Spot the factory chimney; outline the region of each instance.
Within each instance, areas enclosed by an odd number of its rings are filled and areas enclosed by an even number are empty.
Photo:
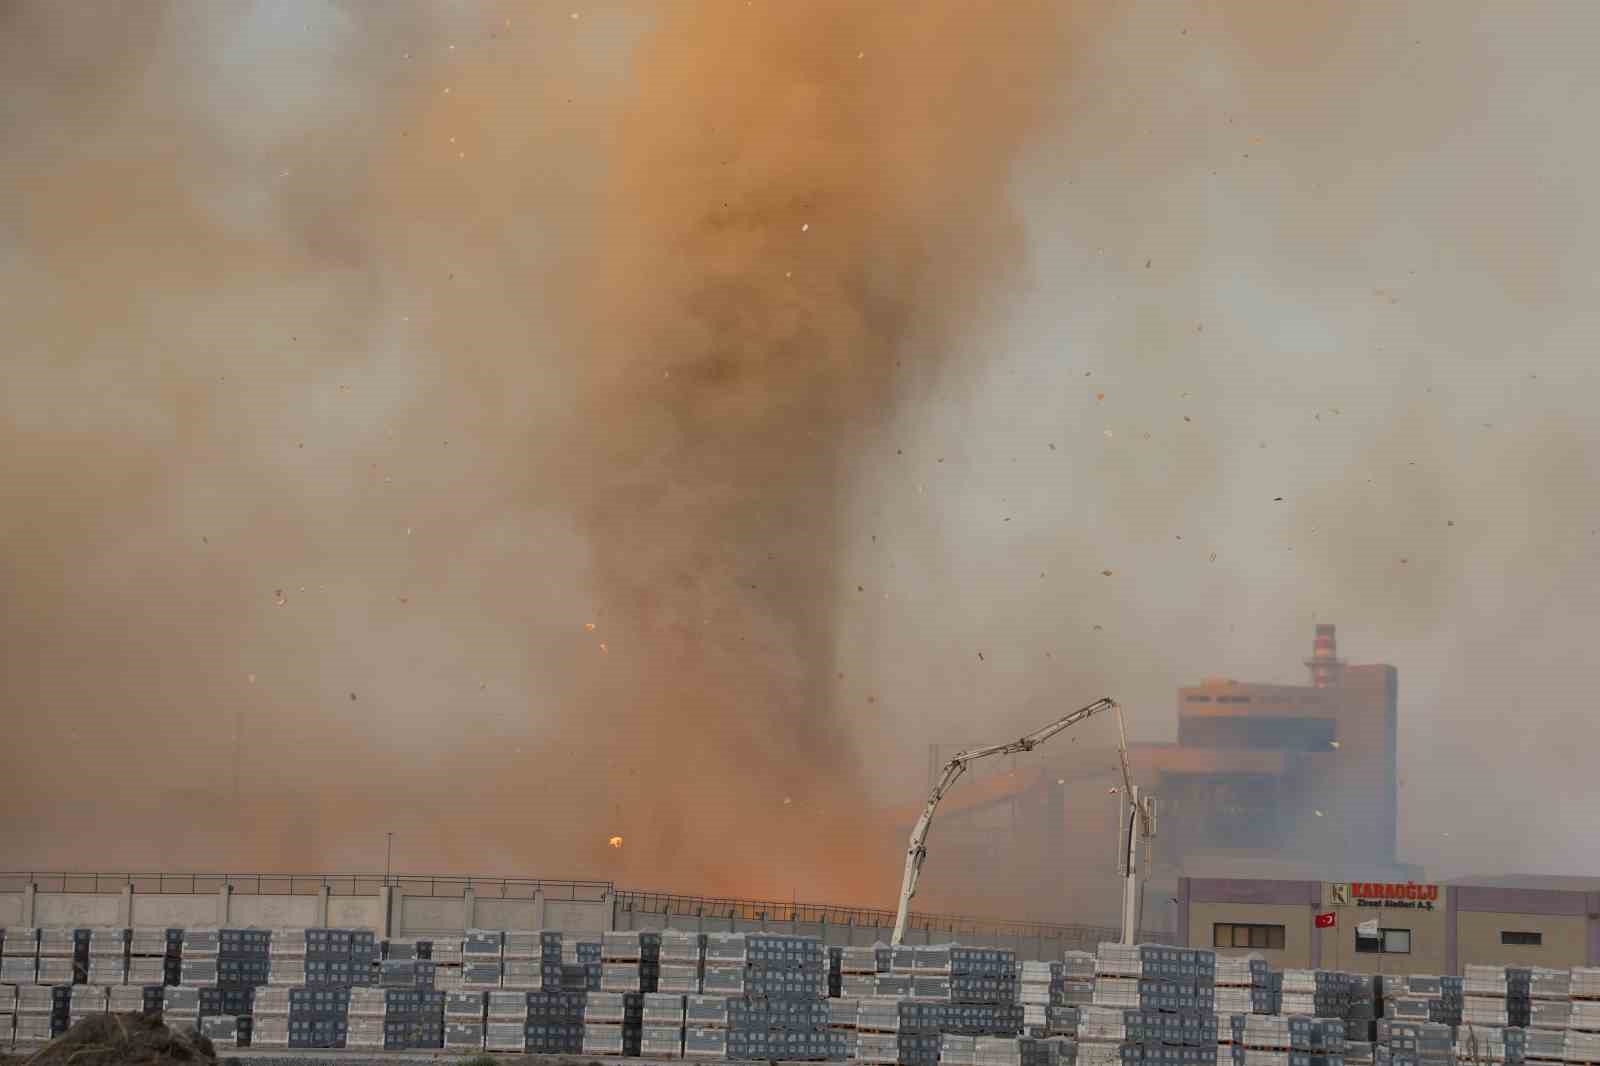
[[[1311,670],[1312,686],[1320,689],[1337,685],[1344,663],[1337,658],[1336,647],[1335,626],[1331,624],[1317,624],[1315,634],[1312,657],[1305,661],[1305,665]]]

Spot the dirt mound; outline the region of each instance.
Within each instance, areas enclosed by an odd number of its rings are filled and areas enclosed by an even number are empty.
[[[132,1066],[175,1066],[180,1063],[192,1066],[216,1066],[218,1058],[210,1040],[192,1031],[181,1032],[169,1028],[158,1019],[137,1014],[96,1015],[81,1021],[64,1034],[29,1057],[14,1060],[33,1066]]]

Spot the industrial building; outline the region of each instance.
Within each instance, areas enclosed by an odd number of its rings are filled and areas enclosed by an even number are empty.
[[[1178,742],[1136,746],[1131,756],[1143,779],[1151,782],[1164,810],[1159,862],[1181,873],[1208,857],[1235,863],[1267,859],[1279,864],[1318,863],[1406,877],[1396,860],[1398,809],[1397,760],[1397,670],[1390,665],[1348,665],[1338,658],[1334,625],[1318,624],[1309,660],[1310,685],[1255,684],[1217,678],[1178,690]]]
[[[1275,968],[1321,968],[1364,973],[1461,975],[1469,964],[1557,968],[1600,965],[1600,879],[1525,877],[1464,879],[1441,884],[1415,882],[1256,880],[1182,877],[1177,884],[1178,943],[1230,954],[1259,953]]]

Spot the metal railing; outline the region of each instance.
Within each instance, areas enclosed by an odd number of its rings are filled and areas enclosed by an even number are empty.
[[[823,904],[693,896],[668,893],[619,890],[616,894],[618,910],[677,916],[757,921],[819,923],[892,928],[896,913],[882,909]],[[1103,940],[1115,940],[1121,935],[1118,928],[1098,925],[1025,922],[912,912],[908,917],[907,928],[943,934],[990,934],[1032,939],[1041,938],[1096,944]],[[1139,938],[1147,942],[1172,935],[1142,930]]]
[[[478,898],[532,899],[539,890],[550,900],[602,901],[615,890],[609,881],[559,880],[485,876],[385,874],[91,873],[17,872],[0,874],[0,892],[18,892],[31,882],[40,892],[65,893],[118,893],[131,883],[136,894],[215,894],[228,884],[235,895],[317,895],[325,886],[333,896],[370,896],[380,894],[386,884],[399,887],[405,895],[461,899],[469,886]]]
[[[620,911],[677,916],[749,921],[819,923],[887,928],[894,926],[895,912],[877,908],[620,890],[610,881],[450,875],[378,874],[82,873],[0,872],[0,892],[20,892],[31,882],[37,891],[59,893],[119,893],[131,883],[136,894],[214,894],[230,884],[235,895],[317,895],[325,886],[332,896],[378,896],[388,884],[410,897],[462,898],[469,887],[478,899],[532,899],[538,891],[548,900],[601,902],[611,897]],[[1026,922],[913,912],[908,918],[908,928],[943,935],[995,935],[1031,939],[1059,939],[1069,944],[1092,946],[1119,937],[1118,929],[1099,925]],[[1143,930],[1138,937],[1143,942],[1170,942],[1171,933]]]

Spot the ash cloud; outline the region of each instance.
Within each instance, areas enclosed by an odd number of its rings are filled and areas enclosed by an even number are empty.
[[[1597,233],[1583,196],[1595,175],[1590,13],[1570,5],[1452,4],[729,4],[568,5],[141,7],[12,3],[1,14],[0,286],[7,307],[7,387],[0,399],[3,704],[16,794],[51,796],[0,829],[14,864],[377,868],[390,829],[399,869],[593,876],[681,891],[893,902],[904,810],[922,799],[927,744],[992,743],[1108,692],[1129,704],[1139,739],[1170,737],[1174,686],[1210,674],[1297,681],[1314,620],[1337,622],[1344,653],[1401,669],[1402,853],[1442,874],[1522,867],[1600,873],[1538,796],[1587,796],[1584,642],[1596,619],[1594,315],[1586,299]],[[921,905],[1096,921],[1116,912],[1100,759],[1111,733],[1090,723],[1072,749],[1033,758],[1067,782],[1068,838],[1045,845],[1001,823],[981,850],[936,827]],[[1073,862],[1064,886],[1041,846]]]

